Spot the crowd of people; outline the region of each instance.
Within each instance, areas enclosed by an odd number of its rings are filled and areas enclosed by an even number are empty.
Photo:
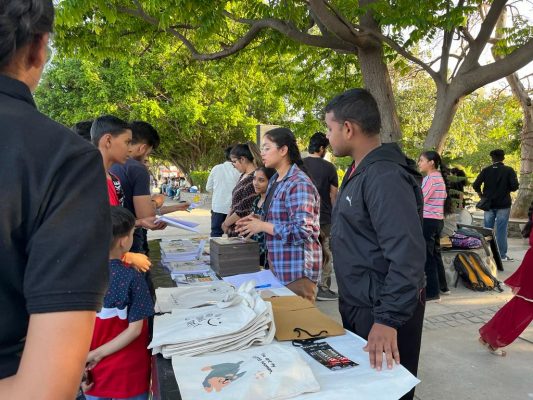
[[[151,195],[149,174],[144,161],[160,143],[156,129],[145,121],[126,122],[110,114],[75,125],[75,133],[38,112],[32,97],[47,60],[47,48],[54,18],[52,0],[6,0],[0,7],[0,119],[3,129],[4,165],[0,180],[3,187],[0,232],[0,394],[2,398],[73,399],[81,383],[87,399],[124,398],[138,400],[149,398],[150,360],[147,348],[153,305],[150,284],[146,229],[165,229],[156,215],[186,209],[187,202],[165,207],[163,198]],[[380,370],[401,363],[413,374],[417,375],[425,302],[449,293],[440,252],[439,240],[444,218],[451,212],[447,172],[438,153],[431,151],[423,152],[418,159],[419,172],[397,145],[380,143],[381,121],[376,100],[365,89],[351,89],[333,98],[324,109],[327,134],[317,133],[310,139],[309,157],[302,159],[293,131],[279,127],[266,132],[259,148],[253,143],[239,144],[226,151],[226,162],[213,168],[206,187],[213,192],[211,235],[252,237],[260,242],[262,264],[293,292],[309,300],[338,300],[343,326],[366,340],[371,367]],[[515,291],[515,297],[480,330],[480,342],[495,354],[504,355],[500,348],[510,344],[533,318],[531,248],[518,271],[506,281]],[[496,239],[503,259],[508,261],[506,235],[511,193],[519,188],[515,172],[503,164],[503,151],[492,151],[493,164],[482,171],[473,187],[486,202],[485,225],[490,228],[496,225]],[[335,167],[323,159],[328,146],[336,157],[350,156],[353,161],[339,188]],[[338,294],[330,290],[333,270],[338,284]],[[403,398],[413,399],[414,389]]]

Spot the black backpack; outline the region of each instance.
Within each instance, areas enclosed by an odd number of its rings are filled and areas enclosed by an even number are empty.
[[[454,286],[457,287],[459,279],[461,279],[466,288],[476,291],[483,291],[496,290],[503,293],[500,282],[495,278],[479,256],[479,255],[473,252],[464,251],[458,253],[454,259],[453,263],[458,275]]]

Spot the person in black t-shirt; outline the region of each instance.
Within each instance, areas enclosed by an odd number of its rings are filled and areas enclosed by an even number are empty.
[[[483,169],[472,185],[478,196],[487,198],[490,202],[490,209],[484,212],[484,227],[491,229],[495,228],[496,240],[502,261],[514,261],[507,253],[507,231],[508,223],[512,201],[510,193],[519,189],[519,183],[515,171],[510,167],[503,164],[505,157],[504,150],[497,149],[490,152],[493,164]]]
[[[0,222],[0,372],[0,399],[45,399],[72,400],[76,396],[91,340],[96,312],[101,308],[108,281],[107,258],[111,234],[110,217],[102,158],[98,150],[63,126],[46,117],[37,110],[31,94],[36,89],[47,59],[47,48],[54,17],[53,0],[2,0],[0,8],[0,124],[2,155],[0,162]]]
[[[150,174],[145,164],[147,157],[159,146],[160,140],[159,135],[153,126],[146,122],[142,121],[134,121],[129,124],[132,134],[132,139],[130,150],[129,157],[125,164],[114,164],[109,170],[119,178],[124,192],[124,207],[133,213],[138,220],[148,219],[156,216],[156,209],[152,200],[150,184]],[[148,248],[146,231],[145,227],[136,227],[134,235],[134,241],[130,252],[148,254]],[[189,203],[181,203],[173,206],[164,206],[159,209],[159,214],[164,214],[176,211],[182,211],[188,209]],[[164,229],[166,226],[161,224],[150,228],[151,229]]]
[[[311,137],[309,145],[309,156],[303,159],[303,163],[309,175],[313,181],[319,193],[321,201],[320,208],[320,236],[323,254],[323,262],[322,275],[318,285],[317,300],[325,301],[338,299],[338,294],[331,290],[332,258],[330,247],[331,219],[331,211],[337,195],[338,187],[338,177],[336,169],[334,165],[324,159],[329,142],[324,133],[318,132]]]

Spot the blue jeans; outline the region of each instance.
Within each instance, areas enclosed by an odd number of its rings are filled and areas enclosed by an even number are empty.
[[[85,396],[87,400],[148,400],[148,392],[136,396],[120,399],[111,398],[107,397],[99,397],[91,396],[86,394]]]
[[[504,209],[493,209],[484,212],[484,228],[495,229],[496,241],[501,258],[507,257],[507,252],[508,248],[507,241],[507,230],[510,213],[510,208]]]

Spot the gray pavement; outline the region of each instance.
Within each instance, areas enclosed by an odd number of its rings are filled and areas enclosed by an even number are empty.
[[[474,292],[464,288],[460,282],[458,288],[451,287],[452,292],[450,296],[443,296],[440,303],[427,303],[426,310],[419,370],[419,378],[421,382],[417,387],[415,398],[423,400],[480,400],[495,399],[514,400],[533,399],[533,326],[529,327],[514,343],[507,348],[507,357],[498,357],[491,354],[477,342],[478,329],[486,321],[507,301],[513,296],[506,286],[503,293],[491,292]],[[509,255],[517,261],[504,263],[505,271],[500,273],[498,278],[503,281],[518,267],[528,246],[524,239],[509,239]],[[175,213],[178,217],[200,223],[199,228],[202,235],[210,235],[210,213],[207,204],[201,208],[194,210],[190,213],[182,212]],[[191,233],[170,227],[162,231],[149,232],[149,240],[165,237],[189,237]],[[337,301],[317,302],[318,308],[340,322]],[[332,289],[337,290],[335,281]]]

